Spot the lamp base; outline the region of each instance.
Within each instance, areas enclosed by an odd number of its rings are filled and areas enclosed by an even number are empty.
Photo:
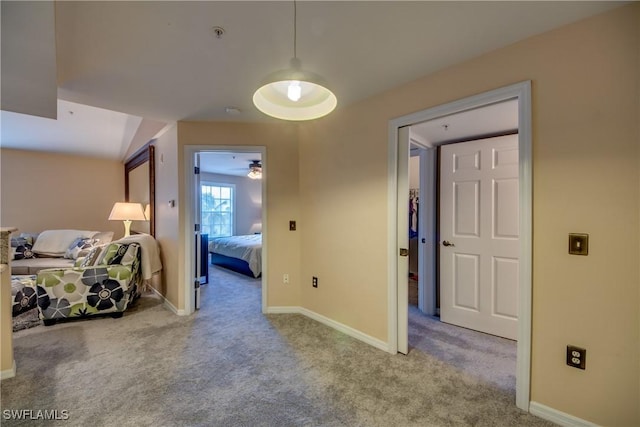
[[[124,237],[126,237],[130,236],[130,229],[132,221],[130,220],[123,220],[125,231]]]

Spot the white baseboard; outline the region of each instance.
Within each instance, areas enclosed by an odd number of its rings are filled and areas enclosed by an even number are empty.
[[[598,427],[598,425],[552,408],[542,404],[532,401],[529,407],[529,412],[534,415],[562,426],[571,427]]]
[[[273,306],[271,307],[267,307],[266,314],[302,314],[301,312],[302,308],[298,306]]]
[[[12,368],[7,370],[0,371],[0,380],[3,380],[15,377],[16,373],[16,364],[14,359],[13,363]]]
[[[363,333],[353,328],[328,318],[311,310],[297,306],[286,306],[282,307],[267,307],[267,314],[301,314],[311,319],[328,326],[345,334],[368,344],[383,351],[388,352],[388,343]]]
[[[181,316],[185,316],[186,314],[185,310],[178,309],[163,295],[156,289],[150,286],[147,288],[149,289],[162,299],[163,303],[164,306],[169,310],[175,314]]]

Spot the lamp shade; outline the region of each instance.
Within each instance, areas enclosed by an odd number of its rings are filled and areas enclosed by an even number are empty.
[[[254,92],[253,99],[254,105],[265,114],[279,119],[297,121],[311,120],[327,115],[337,107],[337,99],[333,92],[326,87],[326,83],[319,75],[301,69],[299,60],[295,58],[291,60],[292,68],[274,72],[265,79],[263,85]]]
[[[139,220],[143,221],[148,219],[145,216],[144,211],[142,205],[138,203],[116,202],[113,207],[108,219],[111,220]]]

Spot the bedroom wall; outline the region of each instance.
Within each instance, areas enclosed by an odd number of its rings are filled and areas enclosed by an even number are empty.
[[[640,293],[640,245],[637,238],[640,232],[639,117],[640,40],[640,4],[636,3],[508,46],[446,69],[338,111],[328,117],[301,126],[300,159],[300,193],[304,232],[302,236],[302,306],[381,340],[387,340],[387,266],[395,260],[387,258],[387,166],[388,122],[393,118],[525,80],[532,80],[533,114],[533,319],[531,400],[554,409],[600,425],[617,426],[639,425]],[[590,254],[586,258],[567,255],[567,235],[571,232],[590,233]],[[583,371],[565,366],[565,350],[568,343],[587,348],[587,369]],[[310,285],[311,275],[320,277],[317,290]]]
[[[178,126],[180,195],[185,194],[184,181],[184,145],[266,146],[267,154],[264,163],[267,199],[262,208],[267,210],[268,222],[266,231],[268,242],[266,246],[268,253],[267,268],[268,288],[267,302],[270,307],[291,306],[299,306],[300,262],[300,238],[305,226],[301,220],[300,212],[298,178],[299,174],[298,160],[297,125],[279,122],[275,124],[257,123],[192,122],[179,122]],[[298,220],[298,231],[288,231],[289,220]],[[290,283],[285,285],[281,281],[284,273],[289,273]],[[184,228],[184,211],[181,203],[181,211],[180,227]],[[180,258],[180,264],[184,264],[184,259]]]
[[[253,180],[249,178],[240,176],[215,174],[209,173],[201,173],[201,181],[207,181],[217,183],[231,184],[235,185],[236,191],[235,226],[235,235],[246,235],[261,231],[262,213],[262,185],[261,180]]]
[[[155,219],[156,223],[155,236],[161,248],[160,252],[163,268],[161,275],[161,283],[154,282],[152,286],[158,290],[173,306],[176,311],[184,307],[184,293],[180,278],[184,277],[183,270],[184,266],[179,263],[181,247],[181,237],[179,225],[178,167],[178,158],[177,125],[174,124],[165,129],[164,133],[158,136],[155,142],[155,166],[156,170],[155,205]],[[171,200],[176,201],[174,206],[168,205]]]
[[[38,232],[48,229],[81,229],[114,231],[114,238],[121,237],[125,231],[121,221],[109,221],[108,216],[115,202],[124,200],[124,169],[122,161],[55,153],[48,153],[11,149],[1,149],[0,219],[3,225],[18,227],[20,232]]]

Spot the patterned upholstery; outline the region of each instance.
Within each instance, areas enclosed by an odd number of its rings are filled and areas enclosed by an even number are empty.
[[[140,295],[139,291],[142,280],[140,268],[141,252],[139,244],[135,243],[126,244],[118,243],[111,243],[102,251],[108,256],[103,256],[98,265],[60,269],[48,269],[38,272],[36,283],[37,289],[37,302],[41,318],[49,325],[59,319],[85,317],[98,314],[119,313],[124,312],[130,303]]]
[[[37,297],[35,285],[36,277],[35,275],[13,275],[11,279],[12,309],[12,316],[16,316],[22,313],[35,308],[36,306]]]

